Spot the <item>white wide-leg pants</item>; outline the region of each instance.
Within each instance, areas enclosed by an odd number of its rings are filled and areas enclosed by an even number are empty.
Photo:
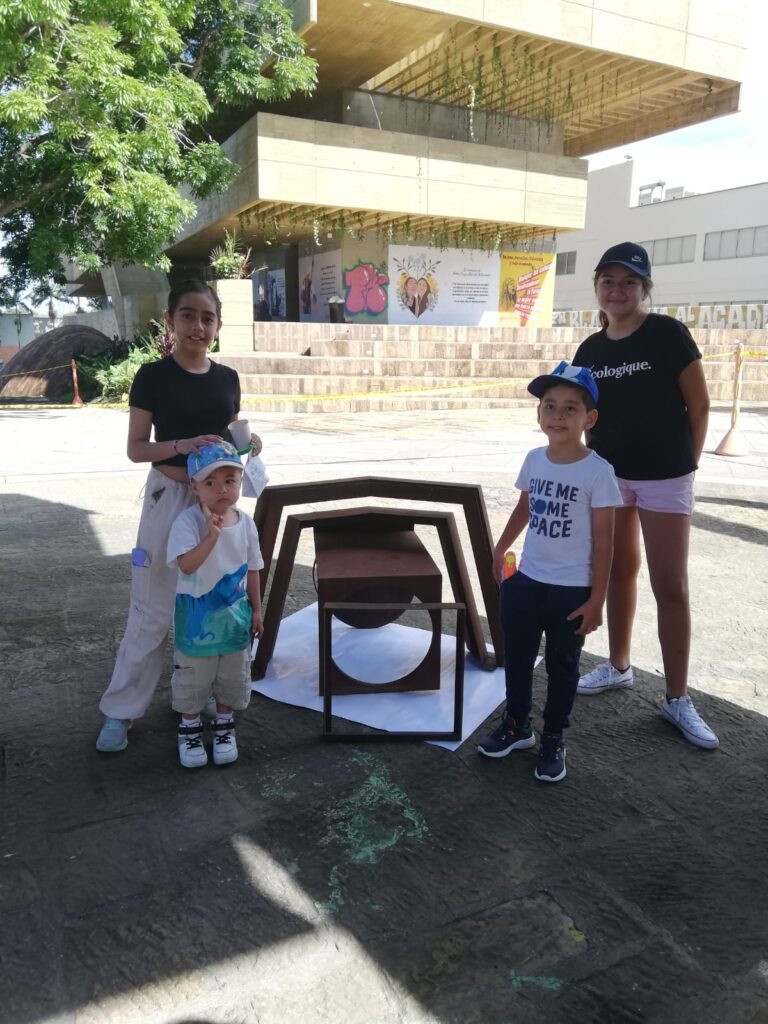
[[[146,553],[149,563],[146,567],[134,564],[142,558],[132,559],[132,582],[127,626],[118,653],[111,681],[100,702],[100,709],[106,716],[123,719],[135,719],[143,716],[152,699],[161,672],[163,652],[174,615],[177,569],[167,567],[167,543],[171,525],[179,514],[194,503],[195,497],[188,484],[171,480],[153,467],[147,478],[136,548]]]

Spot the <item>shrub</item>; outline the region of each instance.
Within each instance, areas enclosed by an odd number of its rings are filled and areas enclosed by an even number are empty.
[[[121,401],[127,397],[133,379],[140,366],[146,363],[155,361],[165,354],[154,337],[137,333],[131,342],[119,341],[108,349],[95,354],[79,357],[77,361],[78,373],[81,395],[85,401],[101,400],[110,401]]]

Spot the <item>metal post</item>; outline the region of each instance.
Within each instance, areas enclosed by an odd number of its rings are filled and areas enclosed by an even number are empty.
[[[71,366],[74,391],[74,395],[72,403],[73,406],[82,406],[85,404],[79,395],[76,362],[74,358],[71,361]]]
[[[715,454],[722,456],[739,457],[747,454],[748,448],[745,440],[738,427],[740,412],[740,402],[743,374],[744,346],[742,342],[737,342],[735,348],[735,362],[733,396],[731,415],[731,427],[715,450]]]

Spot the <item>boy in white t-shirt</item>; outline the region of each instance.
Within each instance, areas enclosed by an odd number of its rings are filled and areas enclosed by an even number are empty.
[[[519,571],[502,583],[500,609],[505,642],[506,708],[499,726],[478,744],[479,753],[498,759],[517,749],[528,749],[536,744],[530,718],[532,703],[532,674],[542,635],[546,634],[545,661],[549,681],[536,779],[557,783],[566,776],[563,729],[568,726],[579,680],[579,659],[585,636],[600,626],[612,559],[614,508],[623,504],[612,466],[585,446],[582,435],[597,422],[598,389],[589,369],[562,362],[549,374],[535,378],[527,389],[540,400],[536,418],[550,443],[527,454],[516,483],[521,496],[494,550],[494,574],[501,579],[504,554],[527,526]]]
[[[239,455],[232,445],[225,441],[200,447],[187,458],[191,486],[200,503],[183,511],[174,521],[168,538],[167,565],[178,567],[174,626],[175,648],[171,706],[182,715],[178,733],[179,758],[183,767],[202,767],[209,761],[203,743],[200,713],[212,694],[216,701],[216,717],[213,723],[213,763],[228,764],[238,759],[233,712],[247,708],[251,694],[250,657],[252,635],[260,636],[263,630],[260,594],[259,570],[264,566],[255,523],[236,507],[243,471]]]

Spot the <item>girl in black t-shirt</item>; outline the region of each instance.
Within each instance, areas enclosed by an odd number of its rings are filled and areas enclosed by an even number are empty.
[[[652,288],[650,260],[644,248],[628,241],[609,248],[597,264],[594,282],[603,330],[587,338],[578,349],[572,362],[590,368],[600,390],[598,422],[590,437],[590,446],[614,466],[625,507],[616,511],[613,560],[607,600],[610,660],[580,679],[578,692],[589,695],[633,685],[630,649],[640,563],[640,536],[642,532],[651,584],[657,605],[658,629],[666,680],[666,695],[661,707],[662,714],[680,729],[689,741],[708,750],[718,746],[717,736],[701,718],[686,692],[690,641],[690,614],[687,571],[690,517],[693,506],[693,479],[706,437],[709,400],[699,352],[686,327],[670,317],[649,313],[644,306]]]
[[[207,353],[221,326],[221,306],[217,295],[207,284],[191,279],[171,290],[165,320],[175,339],[172,355],[139,368],[129,396],[128,457],[132,462],[150,462],[136,547],[132,550],[132,582],[128,621],[109,685],[99,706],[106,719],[95,745],[101,752],[117,752],[127,747],[127,732],[133,720],[145,714],[159,679],[163,652],[173,616],[177,572],[167,566],[166,548],[170,527],[177,516],[194,502],[186,470],[187,456],[202,445],[231,439],[227,427],[239,416],[240,386],[236,371],[210,360]],[[262,449],[259,437],[252,435],[253,451],[257,454]]]

